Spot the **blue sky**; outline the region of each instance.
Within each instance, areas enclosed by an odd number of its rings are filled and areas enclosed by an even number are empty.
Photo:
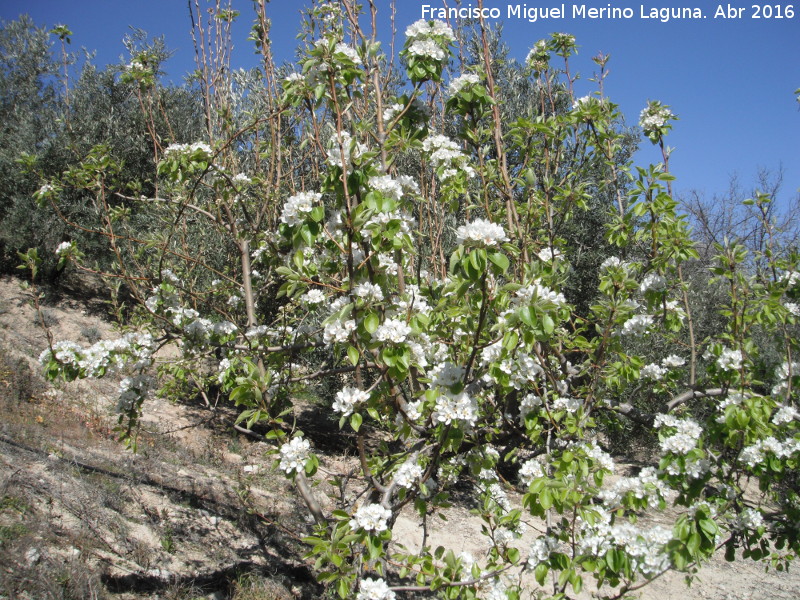
[[[611,55],[605,93],[620,106],[629,123],[634,123],[649,98],[668,104],[680,118],[667,141],[674,150],[670,165],[678,179],[674,187],[679,195],[694,189],[709,196],[727,191],[729,179],[735,173],[746,187],[752,184],[758,168],[784,169],[784,186],[781,198],[784,202],[797,196],[800,189],[800,107],[793,93],[800,85],[800,13],[791,18],[754,19],[750,3],[732,5],[744,8],[740,19],[714,18],[718,3],[701,0],[693,2],[704,11],[705,19],[641,19],[641,8],[670,8],[666,2],[639,5],[628,2],[597,2],[586,7],[633,7],[632,19],[590,19],[571,16],[573,3],[565,3],[566,14],[560,19],[541,19],[536,22],[507,17],[508,7],[526,3],[485,0],[486,8],[499,8],[504,24],[504,38],[515,58],[522,61],[533,43],[556,30],[575,34],[580,50],[572,65],[583,77],[575,89],[579,96],[594,90],[588,79],[596,68],[590,57],[601,51]],[[195,67],[186,0],[27,0],[0,0],[0,19],[9,20],[27,12],[36,24],[50,27],[63,22],[74,32],[72,47],[96,51],[96,63],[100,66],[126,60],[122,37],[136,26],[152,36],[165,35],[167,46],[176,52],[166,66],[168,79],[178,82]],[[266,6],[273,23],[272,37],[274,50],[279,60],[292,60],[303,2],[274,0]],[[250,67],[257,61],[247,37],[252,19],[250,0],[233,0],[233,7],[241,12],[234,34],[234,67]],[[398,44],[402,44],[404,27],[422,16],[421,5],[441,6],[441,0],[399,0],[397,14]],[[646,140],[635,160],[641,165],[661,158]],[[376,0],[382,13],[384,31],[388,31],[389,0]],[[525,6],[541,8],[562,7],[562,3],[529,1]],[[477,6],[477,0],[462,2],[462,6]],[[387,33],[380,35],[388,48]]]

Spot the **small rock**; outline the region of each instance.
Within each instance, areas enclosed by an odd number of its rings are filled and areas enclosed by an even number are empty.
[[[36,564],[40,561],[41,557],[41,553],[37,549],[32,547],[33,548],[29,548],[25,555],[25,559],[28,565],[28,566],[32,566]]]

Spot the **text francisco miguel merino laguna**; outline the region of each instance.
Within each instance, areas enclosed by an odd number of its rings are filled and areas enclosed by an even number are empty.
[[[421,5],[421,19],[465,19],[469,18],[500,19],[500,18],[525,20],[535,22],[541,19],[549,19],[553,20],[569,18],[576,19],[631,19],[637,17],[643,19],[655,19],[665,22],[671,19],[701,19],[705,16],[700,8],[649,7],[643,4],[639,6],[639,11],[629,7],[614,7],[610,3],[604,6],[594,6],[583,4],[563,4],[547,7],[522,4],[508,4],[504,9],[497,7],[478,7],[471,4],[448,8],[437,7],[426,4]]]

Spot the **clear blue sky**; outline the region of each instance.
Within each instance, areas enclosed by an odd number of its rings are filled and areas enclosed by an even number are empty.
[[[580,48],[574,67],[584,76],[576,89],[580,96],[594,89],[588,80],[596,66],[589,59],[600,51],[612,55],[606,93],[620,105],[629,123],[635,123],[648,98],[667,103],[680,118],[667,142],[675,149],[671,163],[678,194],[694,189],[710,195],[727,191],[729,177],[737,172],[743,184],[750,185],[759,167],[786,170],[782,200],[796,197],[800,188],[800,107],[793,93],[800,85],[800,3],[793,19],[754,19],[750,2],[738,5],[745,8],[740,19],[714,18],[718,3],[694,0],[705,14],[705,19],[661,21],[641,18],[640,5],[620,1],[589,3],[586,7],[633,7],[633,19],[605,19],[572,18],[572,3],[565,3],[566,15],[559,19],[540,19],[537,23],[507,16],[508,7],[517,2],[485,0],[486,8],[498,7],[504,20],[504,38],[514,57],[522,61],[533,43],[555,31],[574,33]],[[134,26],[153,36],[164,35],[168,45],[176,54],[166,66],[169,80],[179,81],[194,68],[187,0],[0,0],[0,17],[7,21],[27,12],[38,25],[66,24],[74,31],[72,47],[97,51],[95,62],[100,66],[125,60],[122,38]],[[292,60],[299,23],[299,9],[305,2],[274,0],[266,6],[273,23],[272,42],[278,60]],[[236,28],[233,66],[247,68],[257,61],[247,37],[252,19],[250,0],[233,0],[233,7],[241,12]],[[404,27],[421,17],[421,5],[441,6],[441,0],[398,0],[398,44],[402,44]],[[646,140],[636,158],[640,164],[660,159]],[[561,7],[561,3],[528,0],[527,7]],[[389,0],[377,0],[385,25],[388,21]],[[665,0],[645,7],[670,8]],[[477,6],[476,0],[462,5]]]

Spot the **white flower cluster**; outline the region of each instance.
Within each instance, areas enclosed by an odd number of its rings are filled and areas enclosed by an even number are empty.
[[[55,187],[51,184],[45,183],[38,189],[35,195],[41,197],[46,197],[55,192]]]
[[[237,331],[236,325],[228,321],[213,322],[205,318],[197,318],[184,326],[184,331],[189,341],[195,344],[203,344],[213,337],[225,337],[231,335]]]
[[[398,486],[408,489],[412,487],[424,474],[422,466],[412,459],[409,459],[401,465],[395,473],[394,480]]]
[[[691,479],[697,479],[701,478],[707,474],[711,467],[711,461],[705,458],[699,459],[694,458],[686,461],[683,467],[676,461],[669,463],[665,468],[666,472],[674,476],[683,475],[687,476]]]
[[[152,365],[153,341],[150,335],[135,332],[126,334],[117,340],[102,340],[85,349],[73,341],[60,341],[53,344],[52,354],[50,348],[46,349],[40,354],[39,361],[43,364],[47,363],[52,356],[60,363],[70,367],[81,373],[84,377],[96,378],[102,377],[110,370],[119,370],[126,365],[135,371],[141,371]]]
[[[211,157],[213,154],[213,150],[207,143],[201,142],[195,142],[191,144],[170,144],[164,151],[164,156],[190,154],[188,155],[195,154],[198,150],[207,157]]]
[[[141,373],[131,377],[127,377],[122,380],[119,385],[119,395],[117,409],[120,412],[128,412],[137,408],[148,396],[156,382],[154,378],[145,374]]]
[[[448,425],[456,421],[458,421],[470,427],[474,426],[478,416],[478,405],[477,401],[465,392],[454,394],[447,392],[438,394],[436,401],[435,410],[432,416],[434,421]]]
[[[800,362],[792,362],[784,361],[776,371],[776,378],[778,382],[772,389],[772,394],[775,396],[785,396],[789,389],[789,381],[790,375],[793,377],[800,375]]]
[[[577,110],[584,106],[588,106],[593,98],[588,95],[581,97],[577,98],[573,103],[572,109]]]
[[[479,594],[475,597],[485,600],[507,600],[508,596],[508,589],[505,583],[498,577],[495,578],[481,581],[476,585],[475,590]]]
[[[404,342],[412,331],[410,326],[404,321],[399,319],[390,318],[385,321],[377,328],[373,334],[373,339],[382,342],[391,342],[397,344]]]
[[[363,144],[354,140],[348,132],[341,132],[341,147],[337,136],[333,136],[329,143],[329,148],[327,152],[327,160],[328,164],[335,167],[344,168],[351,165],[353,161],[358,159],[367,151],[367,147]]]
[[[755,530],[764,525],[764,519],[762,513],[756,509],[746,507],[734,519],[730,520],[728,524],[731,529],[740,531],[745,530]]]
[[[368,301],[379,302],[384,299],[382,288],[377,284],[373,284],[368,282],[364,282],[357,285],[353,288],[353,294],[357,297],[362,298]]]
[[[388,526],[387,522],[391,515],[391,511],[378,504],[369,504],[359,507],[349,522],[351,529],[356,530],[360,528],[368,532],[377,533],[387,530]]]
[[[427,153],[432,164],[437,169],[442,168],[440,177],[444,182],[454,177],[460,172],[466,173],[468,177],[474,177],[475,171],[468,163],[468,157],[460,151],[457,143],[446,136],[438,134],[434,134],[427,137],[423,142],[422,147],[424,152]]]
[[[545,247],[537,253],[538,258],[544,262],[549,262],[560,257],[563,253],[558,249],[554,249],[549,247]]]
[[[487,481],[483,482],[482,486],[484,491],[501,512],[507,513],[512,509],[511,504],[506,492],[498,480],[496,473],[492,471],[489,473],[483,473],[480,475],[488,475]]]
[[[613,458],[599,446],[596,441],[593,441],[577,445],[575,447],[581,449],[586,456],[591,459],[602,469],[612,473],[615,471],[615,464]]]
[[[743,362],[743,356],[741,351],[727,348],[723,348],[721,353],[716,362],[719,368],[724,371],[735,371],[740,369]]]
[[[445,22],[437,20],[430,21],[420,20],[407,27],[406,32],[407,41],[411,43],[408,47],[408,53],[415,56],[432,59],[439,62],[444,61],[447,57],[446,47],[456,39],[452,30]]]
[[[389,212],[379,211],[372,215],[365,224],[361,232],[364,237],[372,238],[376,230],[380,230],[381,225],[385,226],[392,221],[399,221],[400,227],[400,233],[410,237],[415,228],[416,222],[411,214],[402,210],[387,211]]]
[[[347,320],[343,321],[335,320],[325,325],[323,333],[323,340],[326,344],[339,343],[346,342],[351,332],[355,331],[356,325],[355,320]]]
[[[640,286],[640,290],[642,294],[649,292],[663,292],[666,288],[666,279],[657,273],[651,272],[644,277]]]
[[[640,500],[645,500],[650,508],[657,508],[659,504],[667,495],[668,491],[664,483],[659,480],[655,469],[651,467],[646,467],[635,477],[621,477],[615,481],[611,488],[601,490],[599,496],[605,505],[613,509],[619,506],[628,494]]]
[[[385,581],[380,578],[376,579],[366,578],[359,583],[359,591],[355,600],[396,600],[396,594],[390,589]]]
[[[640,529],[630,523],[611,524],[611,516],[603,510],[597,523],[590,524],[582,521],[579,542],[579,549],[584,554],[600,557],[610,550],[616,548],[622,549],[632,558],[632,568],[647,577],[654,577],[672,566],[665,546],[672,540],[672,531],[657,525],[648,529]]]
[[[521,467],[518,474],[520,482],[527,487],[535,479],[545,476],[545,472],[541,462],[536,458],[532,458],[525,462]]]
[[[484,219],[477,219],[472,222],[461,226],[456,231],[458,243],[470,243],[489,247],[498,245],[509,240],[502,226]]]
[[[685,455],[696,447],[698,441],[702,434],[702,429],[697,422],[691,419],[679,419],[671,415],[660,414],[655,417],[654,424],[655,427],[669,427],[675,429],[675,433],[660,441],[661,450],[665,453],[672,452],[670,453]]]
[[[543,404],[541,397],[531,393],[523,397],[520,403],[519,412],[519,417],[520,425],[524,426],[525,419],[527,415],[536,409],[542,406]]]
[[[553,410],[559,411],[563,410],[570,413],[575,413],[581,408],[583,404],[581,400],[577,398],[558,396],[552,403]]]
[[[336,394],[336,398],[331,406],[333,410],[340,413],[344,416],[348,416],[352,413],[354,408],[358,403],[367,401],[370,395],[365,391],[352,387],[346,386]]]
[[[304,438],[299,436],[293,438],[290,442],[283,444],[280,449],[280,459],[279,468],[288,474],[295,472],[301,472],[304,468],[304,464],[310,455],[310,442]]]
[[[59,257],[68,252],[73,248],[73,242],[66,241],[59,244],[55,251],[55,255]]]
[[[314,305],[323,303],[326,299],[324,292],[318,288],[313,288],[308,291],[300,297],[300,301],[304,304],[309,305]]]
[[[641,111],[639,125],[644,131],[646,135],[655,133],[666,125],[668,121],[674,119],[674,115],[667,107],[655,102],[651,102],[646,108]]]
[[[351,62],[356,65],[361,65],[362,61],[356,50],[352,47],[342,42],[336,44],[334,51],[334,55],[342,55]]]
[[[460,76],[450,82],[448,86],[448,95],[452,97],[460,93],[462,89],[480,83],[480,78],[477,74],[468,73]]]
[[[770,436],[750,446],[745,447],[740,454],[739,460],[751,469],[764,462],[767,453],[771,453],[780,459],[788,457],[800,451],[800,440],[792,439],[788,439],[782,442],[771,436]]]
[[[653,317],[651,315],[639,314],[641,315],[636,315],[627,320],[623,325],[621,332],[622,335],[635,335],[640,336],[646,334],[648,328],[652,326],[654,321]]]
[[[293,72],[286,77],[283,81],[286,85],[297,83],[301,83],[305,81],[304,77],[301,73],[297,72]]]
[[[556,292],[538,281],[535,281],[530,284],[524,286],[516,291],[514,301],[515,305],[526,306],[538,299],[551,303],[560,308],[567,304],[565,296],[561,292]]]
[[[800,414],[793,406],[783,405],[778,408],[778,409],[772,418],[772,423],[776,425],[781,425],[790,423],[796,419],[800,418]]]
[[[419,39],[432,37],[441,38],[449,42],[455,41],[455,37],[453,31],[445,22],[438,20],[433,20],[429,21],[420,19],[406,28],[405,34],[408,39]]]
[[[685,365],[685,359],[677,355],[670,355],[662,359],[662,366],[667,369],[676,368],[680,367]]]
[[[465,371],[464,367],[456,365],[448,361],[437,364],[427,372],[431,380],[431,385],[446,388],[450,387],[461,381],[464,375]]]
[[[600,270],[617,269],[622,269],[626,271],[630,270],[633,266],[633,263],[626,261],[624,261],[619,258],[615,256],[611,256],[604,260],[604,261],[600,266]]]
[[[782,273],[779,279],[780,282],[785,284],[788,289],[794,288],[800,281],[800,272],[795,271],[791,271]]]
[[[409,176],[401,176],[396,179],[388,175],[382,175],[378,176],[374,176],[369,179],[369,187],[380,192],[385,197],[392,198],[399,201],[407,192],[418,193],[419,188],[415,180]]]
[[[796,317],[800,317],[800,305],[796,303],[788,302],[784,302],[783,305],[786,310],[792,315]]]
[[[654,363],[652,363],[643,367],[640,371],[640,376],[643,378],[650,379],[656,381],[661,381],[666,374],[668,370],[665,368]]]
[[[395,103],[384,109],[382,117],[384,124],[388,125],[394,120],[396,116],[403,112],[405,106],[399,103]]]
[[[549,559],[551,552],[555,551],[558,546],[558,541],[556,538],[549,536],[541,536],[532,543],[529,551],[528,566],[529,568],[533,568]]]
[[[280,219],[284,223],[290,226],[294,226],[302,224],[307,216],[312,210],[315,204],[320,201],[322,194],[315,192],[301,192],[289,198],[284,205]]]
[[[530,66],[536,66],[536,63],[546,62],[548,58],[547,40],[539,40],[533,46],[526,57],[525,63]]]

